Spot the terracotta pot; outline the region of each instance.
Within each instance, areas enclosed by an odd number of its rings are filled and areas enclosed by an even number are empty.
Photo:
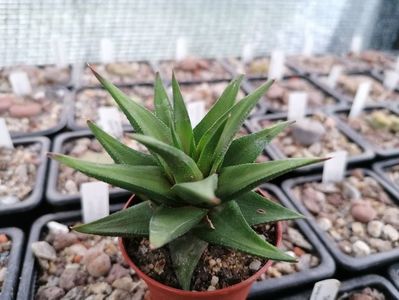
[[[189,291],[173,288],[163,284],[151,278],[141,271],[138,266],[136,266],[127,253],[123,238],[119,238],[119,246],[125,260],[129,265],[138,275],[141,279],[145,281],[149,289],[151,300],[185,300],[189,299],[218,300],[242,300],[246,299],[252,284],[267,270],[272,263],[271,259],[256,273],[247,279],[237,284],[221,289],[213,291],[207,291],[201,292]],[[282,239],[282,222],[276,222],[276,246],[280,246]],[[134,194],[126,204],[124,208],[129,207],[134,201]],[[259,192],[263,195],[262,191]]]

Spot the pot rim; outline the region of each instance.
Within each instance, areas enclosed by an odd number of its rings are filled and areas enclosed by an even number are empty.
[[[131,268],[133,268],[140,278],[147,282],[147,281],[161,289],[183,296],[190,296],[194,295],[209,296],[223,294],[237,290],[245,287],[249,285],[253,282],[270,267],[274,260],[268,260],[265,265],[254,274],[245,280],[231,286],[213,291],[188,291],[171,287],[159,282],[142,272],[138,266],[136,266],[129,256],[126,250],[122,236],[118,240],[119,247],[121,251],[124,258]],[[276,239],[275,246],[278,247],[282,244],[282,222],[277,220],[276,225]],[[135,195],[134,193],[126,203],[123,208],[124,209],[130,206],[134,199]],[[263,191],[259,188],[259,192],[264,196]]]

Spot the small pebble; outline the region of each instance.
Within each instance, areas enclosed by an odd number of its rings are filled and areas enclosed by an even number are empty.
[[[34,254],[37,258],[40,258],[53,261],[56,260],[56,252],[54,248],[48,243],[45,241],[39,241],[32,243],[31,248]]]
[[[381,221],[375,220],[371,221],[367,224],[367,231],[369,235],[375,238],[377,238],[381,236],[384,225]]]
[[[358,221],[363,223],[367,223],[374,219],[377,215],[376,211],[372,208],[369,204],[362,201],[363,202],[357,202],[353,204],[351,209],[351,213],[354,219]]]
[[[393,242],[395,242],[399,240],[399,234],[398,230],[396,230],[393,226],[388,224],[383,227],[383,236],[384,238],[389,240]]]
[[[257,260],[254,260],[250,263],[249,268],[250,270],[254,271],[258,271],[260,268],[262,264],[261,261]]]
[[[371,250],[369,246],[364,242],[360,240],[358,240],[352,245],[352,249],[356,257],[366,256],[370,254],[371,252]]]

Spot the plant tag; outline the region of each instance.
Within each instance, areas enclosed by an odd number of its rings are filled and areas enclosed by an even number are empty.
[[[360,114],[364,107],[369,97],[369,93],[371,88],[371,82],[367,81],[359,84],[355,97],[352,104],[349,116],[350,118],[355,117],[356,117]]]
[[[391,91],[395,90],[399,82],[399,73],[395,72],[397,71],[389,70],[385,70],[384,74],[384,78],[383,85],[390,91]]]
[[[330,159],[325,161],[324,164],[323,170],[322,181],[323,183],[336,182],[342,182],[345,176],[347,161],[347,152],[345,151],[339,151],[328,154],[327,157],[331,157]]]
[[[55,221],[51,221],[47,223],[47,227],[51,233],[57,234],[60,233],[68,233],[69,231],[68,226],[65,225]]]
[[[395,66],[394,70],[398,73],[399,73],[399,55],[396,60]]]
[[[205,110],[205,101],[191,101],[186,104],[191,124],[193,128],[202,120],[206,113]]]
[[[55,64],[59,67],[65,67],[67,64],[66,60],[65,45],[64,40],[60,38],[53,38],[52,40],[52,44],[53,52],[55,60]]]
[[[178,60],[182,60],[186,58],[188,54],[188,48],[187,41],[184,37],[180,37],[176,40],[175,59]]]
[[[28,95],[32,93],[32,89],[27,73],[22,71],[14,71],[9,74],[9,80],[12,87],[13,92],[17,95],[21,96]]]
[[[326,280],[320,281],[315,284],[311,295],[310,300],[335,300],[337,295],[338,294],[341,283],[339,280],[335,279],[328,279]]]
[[[98,109],[99,119],[99,123],[103,130],[112,135],[115,137],[119,138],[123,136],[123,127],[120,113],[116,107],[101,107]]]
[[[72,64],[72,73],[71,75],[72,79],[72,83],[76,89],[82,85],[82,76],[84,68],[84,64],[82,63],[77,62]],[[93,76],[95,75],[90,75]]]
[[[335,88],[338,79],[341,75],[343,70],[343,67],[340,65],[334,65],[331,70],[327,78],[327,85],[331,88]]]
[[[308,95],[306,92],[292,92],[289,94],[288,105],[288,120],[297,120],[304,119],[306,115],[306,114]]]
[[[100,58],[102,63],[110,63],[114,61],[115,59],[114,46],[113,42],[110,39],[104,38],[100,40]]]
[[[0,147],[4,147],[10,149],[14,149],[14,146],[8,129],[4,118],[0,118]]]
[[[351,46],[350,51],[356,54],[359,54],[361,52],[362,48],[362,42],[363,44],[362,37],[359,35],[354,35],[351,41]]]
[[[283,52],[279,50],[276,50],[271,53],[271,57],[269,66],[268,77],[270,79],[281,80],[284,74],[285,68],[285,57]]]
[[[83,218],[84,223],[90,222],[101,218],[109,215],[109,189],[107,184],[102,182],[88,182],[86,183],[82,183],[80,188],[81,194],[81,199]]]
[[[303,55],[307,56],[311,56],[313,53],[314,46],[314,42],[313,35],[309,33],[305,34],[305,35],[303,51]]]
[[[252,44],[246,43],[248,44],[245,44],[242,50],[241,58],[243,63],[248,63],[253,60],[254,54],[254,48]]]

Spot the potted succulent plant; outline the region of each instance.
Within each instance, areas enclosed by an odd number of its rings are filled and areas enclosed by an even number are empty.
[[[77,232],[120,237],[120,248],[127,262],[147,284],[153,299],[245,299],[251,285],[267,268],[272,260],[295,261],[293,257],[279,250],[276,246],[281,239],[281,220],[300,218],[299,214],[266,199],[252,190],[260,184],[296,168],[321,161],[321,158],[291,159],[261,163],[253,163],[270,139],[287,127],[290,123],[280,123],[256,133],[233,140],[248,115],[273,82],[269,81],[235,104],[235,99],[240,87],[241,76],[231,82],[215,104],[197,126],[192,129],[179,85],[174,76],[172,80],[173,94],[173,107],[158,74],[155,83],[154,114],[126,96],[123,92],[93,70],[102,85],[113,97],[136,131],[131,137],[147,147],[151,154],[144,154],[129,148],[89,121],[89,128],[113,159],[116,164],[99,164],[88,162],[64,155],[51,153],[50,157],[89,176],[136,193],[141,202],[134,196],[128,201],[124,210],[90,223],[73,227]],[[248,268],[256,260],[256,267]]]

